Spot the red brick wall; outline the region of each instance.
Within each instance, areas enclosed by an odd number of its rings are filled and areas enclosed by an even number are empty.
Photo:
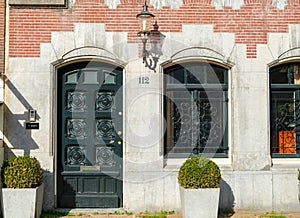
[[[285,10],[278,10],[272,6],[272,0],[245,0],[245,5],[239,10],[232,10],[230,7],[223,10],[216,10],[212,5],[210,0],[185,0],[183,5],[177,10],[172,10],[168,7],[165,7],[161,10],[154,10],[149,4],[149,9],[156,17],[161,32],[180,32],[183,24],[214,24],[214,32],[226,32],[235,33],[237,44],[247,44],[247,58],[256,58],[256,44],[267,44],[267,33],[284,32],[288,32],[288,24],[295,24],[300,23],[300,0],[289,1],[289,4]],[[142,10],[143,0],[121,0],[122,4],[115,9],[110,9],[104,4],[104,0],[76,0],[76,4],[72,7],[67,9],[29,8],[10,8],[10,57],[39,57],[39,45],[43,42],[50,42],[51,38],[51,32],[64,31],[73,31],[73,23],[102,23],[106,24],[106,31],[123,32],[128,32],[128,41],[133,43],[137,39],[136,34],[138,28],[135,16]]]
[[[5,41],[5,2],[4,0],[0,0],[0,73],[3,73],[4,71],[5,55],[5,47],[4,49]]]

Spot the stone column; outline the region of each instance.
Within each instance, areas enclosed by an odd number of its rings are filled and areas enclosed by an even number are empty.
[[[271,165],[269,134],[269,107],[268,74],[266,66],[267,61],[266,59],[268,52],[265,51],[265,57],[259,57],[256,59],[247,59],[241,55],[237,54],[245,54],[243,46],[237,46],[236,52],[237,52],[235,61],[236,65],[232,70],[231,74],[232,78],[232,96],[231,100],[232,116],[232,128],[231,135],[232,139],[233,169],[236,170],[248,171],[269,170]]]
[[[163,180],[161,179],[163,176],[162,134],[163,120],[161,102],[162,102],[161,87],[162,82],[160,73],[150,70],[142,64],[142,58],[138,58],[129,62],[125,71],[124,89],[125,94],[124,99],[124,114],[125,118],[124,147],[124,206],[130,208],[135,211],[154,210],[163,204]],[[137,204],[137,199],[140,199]]]

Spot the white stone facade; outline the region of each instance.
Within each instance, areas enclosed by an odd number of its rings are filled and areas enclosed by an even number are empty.
[[[282,10],[285,9],[285,8],[288,4],[288,0],[273,0],[273,6],[277,8],[278,9]]]
[[[124,138],[123,151],[124,174],[123,193],[124,207],[134,211],[155,210],[180,210],[179,188],[177,182],[177,171],[184,159],[163,159],[163,68],[170,60],[174,62],[192,59],[205,59],[230,67],[229,80],[228,127],[229,149],[228,158],[214,159],[222,170],[221,198],[220,207],[225,208],[246,209],[269,211],[299,211],[297,171],[300,166],[300,159],[271,159],[270,154],[270,146],[269,130],[270,122],[268,65],[277,59],[284,52],[300,46],[300,25],[290,25],[289,33],[273,33],[268,35],[268,45],[257,45],[257,59],[246,59],[246,45],[236,44],[234,33],[213,33],[213,25],[183,25],[182,33],[167,33],[159,64],[155,73],[144,66],[138,52],[138,44],[128,44],[126,33],[105,32],[105,26],[101,24],[89,24],[79,23],[75,25],[74,32],[53,32],[51,43],[41,43],[41,58],[10,58],[7,72],[6,99],[6,132],[5,145],[16,154],[29,154],[37,156],[46,172],[44,209],[55,208],[56,144],[56,128],[54,119],[56,112],[56,86],[55,81],[56,67],[74,61],[87,58],[120,63],[124,68],[124,120]],[[37,110],[40,129],[28,131],[24,127],[29,107]],[[149,85],[143,86],[137,83],[137,78],[142,75],[147,75],[151,81]],[[300,58],[299,52],[296,56]],[[190,49],[180,53],[185,49]]]

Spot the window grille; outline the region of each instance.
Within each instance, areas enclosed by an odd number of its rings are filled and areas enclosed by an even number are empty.
[[[218,65],[201,62],[191,62],[170,67],[165,70],[165,108],[164,112],[166,123],[164,154],[168,157],[180,157],[200,154],[204,156],[213,157],[227,157],[228,150],[227,129],[227,113],[228,91],[228,80],[227,78],[228,70]]]

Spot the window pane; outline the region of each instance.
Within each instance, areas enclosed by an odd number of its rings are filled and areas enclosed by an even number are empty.
[[[184,77],[185,79],[184,69],[182,68],[178,69],[175,69],[170,72],[168,79],[168,83],[179,84],[177,83],[184,84],[185,84],[185,80]]]
[[[87,84],[98,84],[98,71],[92,71],[88,70],[90,71],[83,71],[84,79],[84,83]]]
[[[286,84],[290,83],[288,81],[288,66],[283,66],[279,67],[276,68],[272,69],[271,69],[270,73],[271,77],[271,83],[274,84]]]
[[[206,67],[201,65],[197,65],[199,66],[186,66],[187,82],[187,84],[205,84],[207,83],[206,78]]]
[[[116,84],[116,75],[112,73],[109,72],[105,72],[105,77],[104,84]]]
[[[225,79],[227,71],[227,69],[218,66],[213,64],[205,63],[191,63],[187,64],[177,65],[168,70],[166,74],[174,78],[173,80],[169,78],[167,83],[172,83],[191,84],[225,84]],[[174,79],[177,80],[174,82]]]
[[[211,154],[222,152],[224,147],[223,142],[224,124],[223,120],[224,116],[225,97],[223,92],[215,92],[195,91],[197,90],[191,92],[189,96],[188,95],[184,96],[179,92],[170,91],[166,96],[172,96],[172,100],[168,99],[167,112],[168,134],[167,137],[167,151],[174,153],[213,153]]]
[[[271,109],[271,145],[272,153],[287,154],[292,154],[296,153],[296,115],[295,117],[296,108],[299,108],[299,102],[295,100],[295,92],[289,91],[285,92],[275,91],[271,95],[272,100]]]
[[[68,73],[66,76],[66,83],[70,84],[74,83],[72,84],[76,84],[78,80],[77,77],[77,70],[76,72]]]
[[[300,64],[296,65],[293,66],[294,78],[294,84],[300,84]]]
[[[213,68],[209,68],[209,72],[207,74],[207,83],[210,84],[224,84],[225,82],[225,77],[226,69],[218,67],[219,66],[214,66]]]

